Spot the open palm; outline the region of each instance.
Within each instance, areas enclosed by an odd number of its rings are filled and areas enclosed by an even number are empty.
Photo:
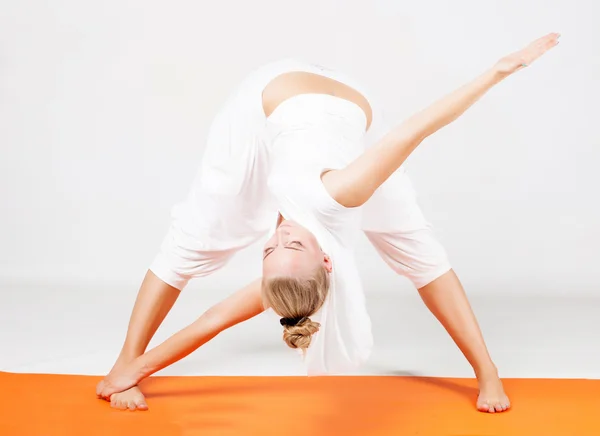
[[[540,57],[546,52],[557,45],[560,34],[556,33],[551,33],[534,41],[524,48],[518,51],[504,57],[497,62],[496,67],[497,71],[503,74],[510,74],[528,66]]]

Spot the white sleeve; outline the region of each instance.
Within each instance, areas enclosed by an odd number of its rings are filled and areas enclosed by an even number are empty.
[[[301,210],[309,211],[323,227],[335,233],[339,229],[344,227],[349,215],[352,215],[353,208],[349,208],[342,205],[333,198],[323,183],[321,174],[329,168],[316,167],[307,170],[303,169],[298,171],[295,181],[286,187],[286,193]]]

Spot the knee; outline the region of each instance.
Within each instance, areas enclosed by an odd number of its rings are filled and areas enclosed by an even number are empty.
[[[451,271],[452,267],[449,262],[445,262],[440,264],[436,267],[429,270],[421,272],[410,277],[413,284],[417,290],[420,290],[446,274]]]

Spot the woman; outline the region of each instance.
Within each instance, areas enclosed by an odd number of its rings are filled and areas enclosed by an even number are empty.
[[[302,349],[309,374],[338,373],[354,369],[367,358],[372,344],[369,319],[352,251],[356,231],[362,229],[386,262],[396,271],[410,279],[433,314],[438,318],[471,364],[479,383],[478,410],[495,413],[511,407],[463,290],[429,224],[422,216],[402,163],[423,140],[461,115],[493,86],[531,63],[557,44],[559,35],[553,33],[502,59],[482,75],[392,129],[386,127],[366,88],[337,72],[290,59],[270,64],[252,73],[235,92],[212,124],[202,168],[186,201],[174,208],[171,229],[138,294],[123,349],[113,369],[97,387],[97,394],[119,408],[142,409],[148,408],[136,383],[192,352],[222,331],[271,307],[281,318],[285,341],[290,347]],[[192,324],[144,354],[150,339],[189,279],[208,274],[223,266],[233,254],[268,233],[274,213],[279,212],[275,229],[263,249],[263,277],[213,307]]]

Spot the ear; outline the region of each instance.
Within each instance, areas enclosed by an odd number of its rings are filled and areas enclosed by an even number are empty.
[[[325,268],[327,272],[331,273],[332,271],[332,263],[330,258],[327,254],[323,253],[323,265]]]

